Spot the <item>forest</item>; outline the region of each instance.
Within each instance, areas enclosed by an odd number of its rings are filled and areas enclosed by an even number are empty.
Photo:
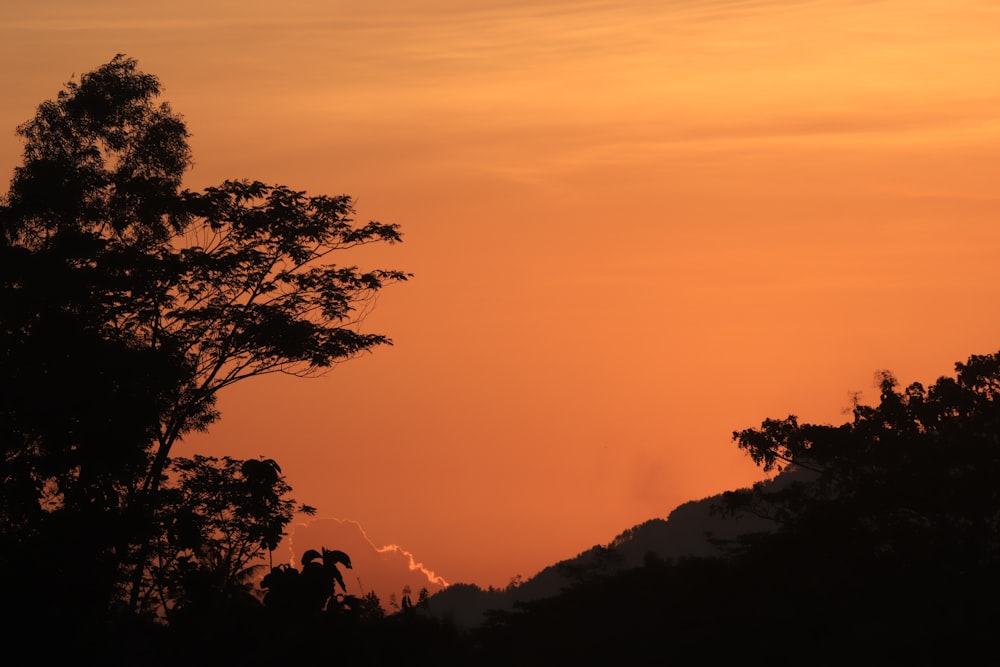
[[[343,253],[364,245],[402,241],[398,225],[356,222],[350,197],[315,195],[257,181],[234,180],[194,193],[181,185],[192,160],[184,119],[159,99],[160,81],[123,55],[71,82],[17,130],[25,150],[0,206],[0,475],[0,579],[7,609],[2,631],[9,654],[31,651],[43,665],[69,659],[98,664],[280,664],[307,659],[377,665],[408,661],[458,665],[681,664],[752,659],[776,663],[839,664],[851,660],[934,663],[993,653],[1000,540],[1000,353],[973,354],[927,388],[881,372],[877,404],[855,403],[850,420],[840,425],[810,424],[788,415],[733,434],[734,443],[774,479],[722,495],[712,509],[724,521],[754,517],[756,530],[716,541],[718,555],[669,558],[650,552],[638,566],[624,566],[609,546],[604,564],[570,572],[562,591],[486,612],[483,622],[468,628],[435,611],[434,598],[407,592],[389,614],[375,592],[355,596],[343,579],[352,559],[335,545],[311,545],[294,564],[274,562],[274,551],[294,517],[317,511],[296,500],[276,458],[176,457],[174,445],[218,420],[217,393],[235,383],[272,373],[310,376],[392,342],[386,335],[358,333],[355,326],[381,288],[412,277],[397,269],[363,269],[337,263]]]

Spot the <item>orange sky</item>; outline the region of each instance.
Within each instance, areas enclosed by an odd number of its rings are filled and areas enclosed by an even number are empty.
[[[0,174],[9,175],[21,156],[13,129],[68,79],[125,52],[164,82],[166,99],[187,118],[196,163],[187,184],[197,188],[229,178],[257,178],[315,192],[356,196],[359,216],[402,224],[406,243],[357,258],[415,273],[414,280],[386,291],[365,326],[393,337],[396,346],[341,366],[323,379],[267,378],[232,388],[221,396],[222,419],[208,435],[189,439],[182,452],[275,457],[301,500],[320,508],[320,515],[357,521],[376,545],[399,544],[448,581],[500,585],[599,543],[676,505],[758,479],[758,471],[731,443],[731,431],[791,413],[812,421],[843,421],[852,391],[873,394],[873,372],[888,367],[903,381],[931,382],[969,355],[1000,350],[1000,283],[996,278],[1000,205],[1000,6],[989,0],[668,0],[570,2],[561,0],[200,2],[181,0],[159,7],[117,0],[51,1],[0,8]]]

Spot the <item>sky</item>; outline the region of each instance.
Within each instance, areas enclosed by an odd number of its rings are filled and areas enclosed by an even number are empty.
[[[0,178],[7,179],[21,158],[15,128],[68,80],[125,53],[162,81],[165,98],[187,121],[195,163],[185,185],[198,189],[231,178],[247,178],[356,199],[357,217],[401,224],[405,242],[342,260],[412,272],[412,280],[384,290],[363,328],[390,336],[395,344],[339,366],[323,378],[259,377],[223,391],[219,423],[182,443],[177,453],[276,458],[299,500],[319,508],[320,520],[293,533],[287,553],[351,543],[435,586],[459,582],[498,586],[571,556],[685,503],[763,478],[731,435],[773,416],[836,424],[848,420],[853,396],[874,399],[876,372],[888,368],[903,382],[931,383],[970,355],[1000,350],[1000,282],[996,278],[1000,205],[1000,4],[985,0],[531,0],[214,1],[137,2],[51,0],[0,6]],[[374,571],[354,568],[359,585],[400,588]]]

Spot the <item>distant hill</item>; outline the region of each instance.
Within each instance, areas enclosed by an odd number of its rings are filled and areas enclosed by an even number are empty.
[[[483,589],[471,584],[454,584],[429,597],[429,612],[436,617],[453,621],[456,625],[467,628],[479,625],[486,617],[487,610],[511,610],[516,602],[554,596],[572,584],[583,579],[641,566],[650,555],[663,559],[673,559],[696,556],[722,556],[724,551],[714,542],[730,540],[741,534],[770,529],[769,522],[756,517],[727,518],[711,511],[723,498],[721,494],[679,505],[666,519],[655,518],[627,529],[606,545],[596,545],[574,557],[547,567],[531,578],[519,584],[513,584],[505,589]]]

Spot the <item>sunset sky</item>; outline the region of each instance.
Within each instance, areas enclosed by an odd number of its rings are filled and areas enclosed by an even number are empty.
[[[931,383],[969,355],[1000,350],[1000,4],[992,0],[565,0],[176,1],[157,5],[116,0],[47,0],[0,7],[0,177],[4,190],[22,149],[14,130],[70,79],[125,53],[162,80],[165,98],[187,121],[195,163],[185,185],[197,189],[230,178],[250,178],[357,200],[358,218],[401,224],[405,243],[341,258],[343,262],[404,269],[415,278],[384,291],[364,330],[388,334],[395,343],[313,380],[279,377],[250,380],[221,394],[222,419],[207,434],[189,438],[177,453],[276,458],[299,500],[318,507],[321,517],[357,523],[376,547],[396,545],[445,581],[504,585],[695,499],[751,483],[762,475],[732,441],[731,433],[775,416],[836,423],[848,420],[852,394],[874,399],[874,372],[891,369],[901,381]]]

